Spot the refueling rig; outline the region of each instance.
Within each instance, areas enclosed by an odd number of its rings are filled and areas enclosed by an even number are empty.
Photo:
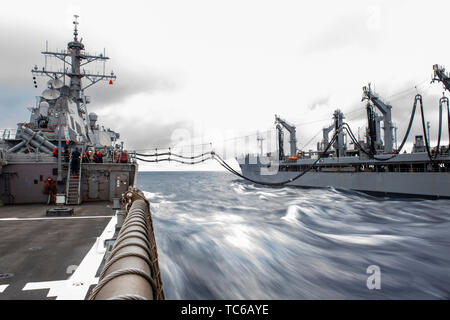
[[[444,96],[439,100],[439,124],[437,145],[433,149],[430,145],[429,124],[425,120],[422,98],[421,94],[416,95],[407,129],[400,145],[397,148],[397,129],[392,120],[392,106],[384,101],[374,92],[370,84],[363,87],[362,102],[366,101],[367,119],[368,123],[364,139],[357,138],[346,121],[344,115],[339,109],[334,111],[332,124],[323,128],[321,141],[317,143],[317,150],[302,151],[297,149],[297,142],[295,126],[276,116],[277,144],[278,151],[260,155],[249,154],[237,158],[244,178],[253,182],[271,186],[291,185],[307,187],[333,187],[339,189],[356,190],[374,194],[385,194],[431,197],[450,197],[450,141],[448,146],[441,146],[443,109],[447,106],[448,130],[450,138],[450,112],[448,98]],[[411,129],[416,111],[420,106],[423,134],[416,134],[412,154],[403,150]],[[432,82],[442,82],[446,90],[450,92],[450,78],[442,66],[433,65],[434,75]],[[290,153],[285,155],[283,127],[290,133]],[[328,136],[333,132],[332,139]],[[348,144],[354,146],[349,149]]]

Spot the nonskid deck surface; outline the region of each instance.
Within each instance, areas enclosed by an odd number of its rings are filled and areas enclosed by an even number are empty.
[[[114,234],[115,222],[114,213],[109,202],[97,202],[74,206],[74,215],[70,217],[46,217],[46,210],[53,206],[41,205],[20,205],[0,207],[0,300],[9,299],[84,299],[89,289],[97,280],[98,270],[104,254],[103,240],[111,238]]]

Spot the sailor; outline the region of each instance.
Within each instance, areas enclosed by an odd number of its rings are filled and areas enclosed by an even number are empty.
[[[58,155],[58,149],[59,148],[55,147],[52,152],[53,153],[53,157],[56,157],[57,159]]]
[[[96,163],[99,163],[98,154],[98,153],[94,151],[93,157],[93,161]]]
[[[66,141],[64,148],[63,154],[64,156],[65,162],[69,162],[70,155],[68,147],[69,145],[69,141]]]
[[[77,174],[79,170],[80,153],[78,149],[77,147],[72,153],[71,166],[71,170],[73,174]]]
[[[98,155],[98,161],[99,163],[103,163],[103,156],[102,152],[99,151],[97,157]]]
[[[43,189],[44,194],[48,194],[49,195],[48,199],[47,204],[50,204],[51,200],[55,198],[56,196],[57,190],[55,181],[50,177],[49,176],[46,180],[44,187],[44,191]]]
[[[84,163],[88,163],[90,162],[89,153],[87,150],[83,155],[82,158],[82,162]]]

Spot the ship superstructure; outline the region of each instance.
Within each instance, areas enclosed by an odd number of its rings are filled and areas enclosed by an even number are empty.
[[[68,43],[66,50],[59,52],[42,51],[46,57],[52,56],[61,62],[62,69],[50,70],[46,64],[43,68],[33,67],[32,74],[37,88],[36,76],[43,76],[49,78],[31,113],[29,121],[18,124],[17,130],[2,130],[0,138],[0,299],[119,299],[124,296],[133,299],[164,299],[164,295],[149,203],[141,191],[135,188],[138,169],[134,152],[128,152],[124,149],[118,133],[99,124],[97,115],[88,111],[89,96],[85,95],[85,90],[102,79],[111,82],[116,78],[113,73],[105,74],[105,64],[102,73],[94,74],[84,70],[84,66],[95,61],[104,62],[108,59],[105,54],[90,55],[84,51],[84,44],[78,38],[78,21],[75,15],[73,40]]]
[[[237,158],[243,176],[254,182],[270,185],[291,185],[305,187],[333,187],[337,189],[355,190],[373,194],[430,197],[450,197],[450,145],[441,145],[443,112],[447,112],[450,121],[450,114],[448,100],[445,96],[440,99],[439,104],[440,112],[438,145],[432,148],[429,141],[429,123],[425,124],[421,95],[416,95],[412,113],[406,133],[399,147],[397,147],[396,127],[392,120],[392,107],[373,91],[370,85],[363,87],[362,101],[366,102],[367,119],[368,123],[364,139],[355,136],[350,127],[344,120],[344,114],[338,109],[334,112],[331,124],[323,128],[323,139],[317,143],[316,151],[297,150],[295,132],[294,125],[284,126],[285,121],[276,116],[277,143],[278,151],[255,155],[249,154]],[[403,148],[409,136],[415,113],[419,106],[422,117],[423,133],[416,135],[411,153],[407,153]],[[442,82],[446,90],[450,90],[450,79],[442,66],[434,65],[434,81]],[[290,133],[290,152],[285,155],[283,127]],[[450,122],[448,128],[450,139]]]
[[[73,40],[67,44],[67,49],[62,51],[43,51],[46,63],[41,69],[37,65],[31,70],[35,86],[37,89],[37,77],[48,77],[45,88],[36,100],[36,105],[30,109],[31,113],[29,121],[18,124],[16,130],[4,130],[0,132],[0,202],[9,204],[44,202],[48,200],[43,191],[43,185],[48,178],[57,181],[58,193],[65,194],[66,202],[72,204],[78,204],[85,200],[111,200],[115,197],[120,197],[121,193],[134,183],[137,167],[136,161],[123,149],[123,142],[119,143],[120,134],[113,130],[105,128],[98,123],[98,116],[94,113],[88,113],[88,106],[91,100],[85,93],[86,89],[101,81],[108,81],[111,85],[116,78],[115,73],[105,74],[105,63],[109,58],[104,54],[92,55],[85,52],[85,47],[78,33],[78,16],[74,16],[74,25]],[[83,157],[79,172],[71,175],[69,168],[70,154],[77,149]],[[85,70],[87,65],[95,62],[103,64],[103,73],[91,73]],[[52,57],[61,63],[61,68],[54,70],[47,69],[47,57]],[[94,162],[94,155],[100,152],[102,156],[102,161]]]

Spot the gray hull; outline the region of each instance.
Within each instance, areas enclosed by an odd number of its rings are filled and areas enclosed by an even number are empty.
[[[7,204],[42,203],[47,203],[48,197],[43,191],[46,179],[49,177],[56,181],[57,177],[57,163],[55,158],[43,155],[41,155],[41,162],[32,161],[31,156],[28,160],[24,157],[22,161],[11,161],[6,165],[2,166],[2,170],[0,173],[0,203]],[[82,165],[83,171],[80,190],[81,194],[81,202],[90,201],[111,201],[115,198],[120,198],[123,193],[127,190],[129,186],[135,185],[138,168],[137,164],[133,163],[88,163]],[[65,175],[63,183],[57,185],[58,193],[65,193],[67,177]],[[67,169],[63,172],[68,173]]]
[[[441,197],[450,198],[450,172],[341,172],[328,172],[312,171],[307,173],[298,179],[287,184],[292,186],[321,188],[332,187],[336,189],[353,190],[383,195],[393,194],[413,196],[421,196],[437,198]],[[268,174],[260,174],[262,165],[245,163],[240,165],[243,176],[259,182],[275,183],[288,180],[296,176],[301,172],[278,171]]]

